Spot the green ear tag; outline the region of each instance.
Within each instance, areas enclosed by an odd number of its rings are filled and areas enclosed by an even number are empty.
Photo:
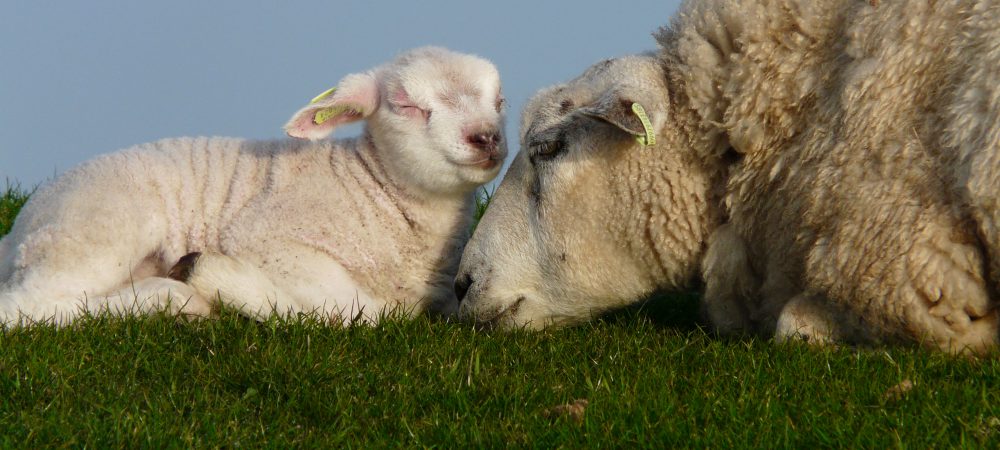
[[[630,106],[632,110],[640,120],[644,128],[645,134],[641,136],[636,136],[636,140],[643,146],[651,146],[656,144],[655,135],[651,122],[643,107],[638,103],[634,103]]]
[[[313,121],[316,125],[320,125],[334,117],[350,110],[354,114],[360,115],[364,112],[345,105],[338,105],[331,107],[320,109],[313,115]]]
[[[334,87],[333,87],[329,89],[320,94],[313,98],[310,102],[310,104],[315,103],[329,96],[338,88]]]
[[[317,126],[327,121],[331,118],[337,114],[336,108],[326,108],[317,111],[314,116],[313,121]]]

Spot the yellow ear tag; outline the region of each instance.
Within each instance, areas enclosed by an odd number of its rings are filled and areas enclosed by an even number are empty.
[[[656,144],[655,135],[651,122],[643,107],[638,103],[634,103],[630,106],[632,110],[640,120],[643,126],[645,134],[640,136],[636,136],[636,140],[643,146],[651,146]]]
[[[310,104],[315,103],[331,95],[337,88],[338,87],[333,87],[329,89],[320,94],[313,98],[310,102]]]

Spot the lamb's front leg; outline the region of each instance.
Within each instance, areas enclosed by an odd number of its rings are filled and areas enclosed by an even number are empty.
[[[274,314],[289,316],[300,313],[315,314],[347,325],[359,320],[375,324],[385,311],[385,303],[372,298],[352,280],[342,266],[329,258],[317,257],[310,258],[294,257],[286,259],[290,264],[277,259],[263,269],[243,259],[217,253],[192,253],[182,258],[171,271],[171,276],[188,284],[204,297],[216,299],[250,317],[263,320]]]

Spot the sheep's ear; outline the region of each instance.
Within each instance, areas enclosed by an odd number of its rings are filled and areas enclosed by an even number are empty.
[[[578,109],[578,113],[598,119],[608,123],[635,137],[641,145],[655,145],[655,131],[651,121],[642,103],[616,93],[609,93],[592,105]]]
[[[354,122],[366,118],[372,114],[379,105],[379,91],[377,81],[374,75],[369,73],[348,75],[335,87],[314,98],[311,103],[294,114],[284,128],[288,135],[294,137],[315,140],[327,137],[338,125]]]

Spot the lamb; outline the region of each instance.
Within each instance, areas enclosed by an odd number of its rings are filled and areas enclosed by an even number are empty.
[[[682,289],[699,277],[704,284],[703,314],[722,333],[760,332],[782,340],[802,338],[814,344],[914,342],[951,352],[981,352],[997,346],[1000,274],[1000,82],[1000,4],[954,0],[931,2],[835,0],[705,0],[685,2],[671,25],[656,33],[660,51],[601,62],[573,81],[540,92],[528,105],[521,122],[523,151],[517,156],[465,252],[456,283],[462,317],[493,325],[538,327],[585,320],[607,309],[633,302],[653,291]]]
[[[23,208],[9,235],[0,240],[0,321],[7,326],[46,320],[65,325],[84,313],[141,314],[157,311],[196,317],[210,316],[220,302],[256,319],[276,314],[314,313],[335,322],[377,321],[384,312],[452,314],[458,307],[451,286],[471,221],[475,189],[495,177],[505,156],[503,99],[497,69],[485,59],[433,47],[413,49],[370,71],[349,75],[294,115],[284,129],[298,140],[252,141],[216,137],[170,139],[142,145],[87,161],[38,190]],[[366,119],[361,137],[341,140],[322,140],[339,125]]]

